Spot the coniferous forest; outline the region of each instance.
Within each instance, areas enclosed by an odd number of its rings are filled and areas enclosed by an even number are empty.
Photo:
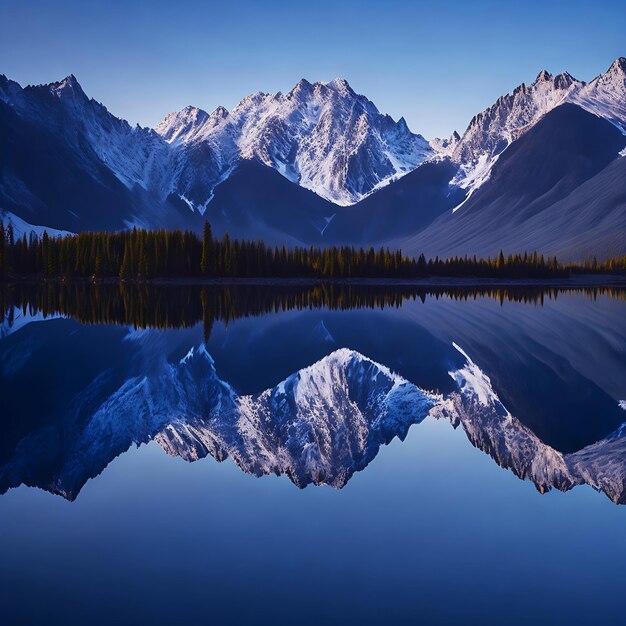
[[[117,279],[124,281],[144,281],[154,279],[200,278],[301,278],[342,279],[357,278],[406,279],[433,276],[495,278],[545,278],[566,277],[574,273],[626,273],[626,256],[599,262],[595,259],[575,264],[560,264],[556,257],[546,258],[536,252],[504,256],[502,250],[496,258],[456,257],[446,259],[404,256],[400,250],[366,248],[350,246],[314,247],[271,247],[259,241],[231,240],[227,233],[221,238],[213,237],[209,223],[205,223],[201,238],[191,231],[137,229],[114,232],[85,232],[74,235],[51,237],[45,231],[41,237],[35,236],[16,238],[11,223],[6,227],[0,221],[0,275],[6,277]]]

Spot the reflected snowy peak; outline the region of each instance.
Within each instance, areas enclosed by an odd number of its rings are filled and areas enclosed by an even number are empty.
[[[404,440],[411,425],[420,423],[428,416],[448,420],[455,428],[461,425],[471,443],[492,457],[502,467],[511,469],[517,476],[531,480],[541,492],[554,488],[565,490],[584,483],[606,493],[616,503],[626,503],[626,438],[622,429],[579,451],[565,455],[546,444],[507,410],[492,387],[491,380],[459,345],[453,345],[463,357],[463,365],[448,372],[456,387],[447,395],[425,390],[354,350],[339,349],[258,394],[241,395],[218,375],[214,360],[203,343],[175,362],[161,360],[143,375],[131,377],[101,400],[109,373],[105,371],[75,398],[71,413],[58,423],[30,431],[17,445],[12,455],[0,467],[0,492],[23,484],[39,487],[73,500],[88,480],[103,471],[111,461],[134,445],[155,441],[169,454],[191,462],[209,456],[219,461],[229,458],[244,472],[254,476],[285,475],[298,487],[323,484],[342,489],[356,472],[364,469],[377,455],[380,447],[396,437]]]
[[[82,426],[65,431],[55,458],[62,458],[62,464],[49,466],[50,475],[34,483],[30,471],[40,458],[41,432],[33,433],[20,442],[13,459],[0,469],[0,487],[3,491],[21,483],[37,485],[71,499],[75,498],[86,481],[101,472],[111,460],[131,446],[154,440],[170,454],[192,461],[210,455],[220,461],[230,457],[244,472],[257,476],[270,473],[287,475],[296,485],[303,487],[311,483],[343,487],[355,471],[362,469],[375,457],[381,444],[389,443],[396,436],[404,438],[411,424],[422,421],[438,398],[412,385],[386,368],[353,351],[343,349],[294,374],[274,387],[255,395],[239,395],[217,376],[213,359],[202,345],[192,350],[178,363],[162,362],[155,373],[130,379],[100,405],[87,421],[75,420]],[[93,393],[88,388],[78,405],[76,414],[83,414]]]
[[[540,492],[544,493],[553,488],[566,491],[577,485],[587,484],[604,493],[616,503],[626,503],[626,429],[623,425],[607,437],[574,453],[565,454],[544,443],[534,432],[510,414],[493,391],[490,380],[461,348],[454,345],[467,358],[467,365],[455,372],[450,373],[459,386],[459,391],[450,395],[449,406],[442,407],[441,416],[447,417],[455,427],[461,425],[471,443],[494,459],[500,467],[511,469],[518,477],[532,481]]]
[[[220,460],[230,456],[244,472],[257,476],[265,474],[285,474],[300,488],[312,483],[343,487],[355,471],[362,469],[375,457],[381,444],[389,443],[396,436],[404,439],[410,425],[423,420],[435,403],[436,397],[408,383],[382,366],[353,351],[342,349],[332,353],[317,363],[294,374],[274,387],[255,395],[221,397],[203,417],[189,413],[181,418],[172,420],[155,436],[155,440],[169,453],[193,461],[208,454]],[[197,351],[209,361],[207,352]]]

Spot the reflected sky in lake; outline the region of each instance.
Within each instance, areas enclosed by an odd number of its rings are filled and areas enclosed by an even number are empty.
[[[84,324],[76,320],[86,313],[57,295],[5,294],[0,357],[0,393],[3,399],[0,486],[2,612],[14,623],[50,623],[50,606],[58,624],[92,621],[95,606],[101,622],[200,623],[416,623],[526,623],[534,619],[567,624],[616,621],[624,579],[626,491],[626,411],[620,404],[626,397],[626,301],[621,293],[558,293],[557,297],[504,299],[495,294],[474,294],[469,300],[449,293],[384,298],[369,309],[370,296],[321,297],[292,292],[290,303],[259,309],[249,295],[192,293],[158,296],[165,321],[137,323],[154,304],[155,294],[94,297],[107,324]]]

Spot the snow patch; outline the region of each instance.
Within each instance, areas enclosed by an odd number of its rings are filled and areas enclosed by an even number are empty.
[[[45,226],[33,225],[27,222],[13,213],[9,212],[0,212],[0,219],[4,222],[5,229],[10,223],[13,227],[15,239],[22,238],[25,234],[28,240],[31,234],[33,234],[40,238],[45,231],[49,236],[53,237],[70,235],[75,234],[70,231],[63,230],[47,227]]]
[[[205,344],[201,343],[196,349],[193,345],[187,353],[179,362],[180,365],[184,365],[189,363],[193,359],[197,356],[202,356],[208,360],[212,365],[214,362],[212,356],[207,352]]]
[[[186,198],[184,194],[179,194],[179,198],[186,204],[192,212],[195,212],[194,204],[190,200]]]
[[[0,338],[4,338],[16,332],[31,323],[39,322],[56,319],[67,319],[63,315],[56,313],[45,315],[41,312],[33,313],[27,310],[25,314],[22,308],[14,307],[11,315],[6,315],[0,326]]]
[[[468,190],[468,194],[464,200],[458,205],[452,209],[453,214],[460,209],[470,198],[474,192],[484,184],[489,179],[493,165],[496,163],[500,155],[489,158],[488,154],[485,153],[480,156],[475,163],[462,165],[457,174],[451,182],[450,185],[459,187]]]
[[[472,360],[466,352],[457,344],[453,343],[454,348],[466,358],[467,364],[462,368],[458,370],[449,372],[449,374],[457,383],[462,393],[472,396],[482,405],[486,407],[495,405],[504,408],[501,404],[498,397],[492,387],[490,379]],[[505,409],[507,416],[511,414]]]

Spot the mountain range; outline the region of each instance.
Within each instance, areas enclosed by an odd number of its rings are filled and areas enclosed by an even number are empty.
[[[287,93],[249,95],[229,111],[221,107],[210,113],[191,106],[168,115],[153,129],[130,125],[87,96],[74,76],[46,85],[24,87],[0,74],[0,213],[22,225],[75,232],[87,229],[118,229],[133,226],[200,229],[206,218],[217,234],[259,238],[278,244],[349,244],[401,246],[406,253],[447,256],[469,254],[496,255],[501,248],[511,253],[534,250],[568,259],[626,254],[626,58],[620,57],[602,74],[587,84],[565,73],[554,76],[543,69],[531,84],[524,83],[473,117],[464,133],[430,141],[411,131],[403,118],[396,122],[340,78],[327,83],[301,81]]]

